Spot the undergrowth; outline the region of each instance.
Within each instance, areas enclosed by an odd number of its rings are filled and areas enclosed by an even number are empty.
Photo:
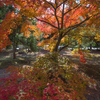
[[[82,75],[75,70],[74,70],[72,66],[73,66],[69,59],[65,57],[59,55],[59,54],[55,52],[53,53],[49,53],[44,56],[38,57],[36,62],[34,62],[33,66],[25,66],[19,67],[9,66],[7,70],[11,72],[11,74],[9,77],[2,79],[1,78],[0,93],[0,98],[3,98],[0,100],[86,100],[86,98],[84,96],[85,93],[87,93],[86,90],[86,85],[88,85],[88,80],[85,80],[85,75],[83,80]]]

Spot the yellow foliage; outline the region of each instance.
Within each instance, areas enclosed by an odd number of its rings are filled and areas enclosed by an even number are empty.
[[[92,56],[89,52],[89,50],[87,50],[83,49],[85,50],[81,50],[86,58],[90,58],[91,60]],[[78,53],[79,49],[77,49],[79,48],[75,49],[71,52],[73,54],[73,58],[74,56],[75,58],[80,56],[79,51]]]
[[[67,34],[66,36],[61,39],[61,43],[68,43],[69,42],[69,38]]]
[[[95,39],[98,41],[100,41],[100,33],[96,33]]]
[[[74,49],[72,52],[72,54],[77,54],[79,50],[80,49]],[[82,52],[87,53],[89,53],[89,50],[84,50],[86,49],[82,50]]]

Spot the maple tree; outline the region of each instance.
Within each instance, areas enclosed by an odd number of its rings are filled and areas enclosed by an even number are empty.
[[[6,48],[6,46],[11,44],[11,41],[10,41],[8,36],[12,33],[13,35],[13,39],[14,37],[13,41],[16,41],[15,40],[16,33],[20,33],[18,34],[23,33],[25,34],[23,35],[29,37],[31,32],[29,31],[32,30],[32,25],[30,21],[29,22],[28,18],[22,15],[17,12],[14,11],[10,12],[12,11],[8,11],[8,12],[5,17],[5,18],[1,24],[0,31],[0,50],[2,50],[2,48]],[[15,42],[12,43],[14,44]]]
[[[75,38],[79,43],[80,45],[80,39],[83,37],[77,37],[79,36],[78,32],[73,32],[76,28],[80,28],[78,27],[85,24],[84,23],[89,26],[89,25],[94,24],[93,23],[96,25],[100,24],[93,21],[100,19],[99,18],[99,5],[94,1],[96,1],[100,2],[98,0],[92,1],[94,0],[81,0],[76,2],[76,0],[3,0],[1,1],[1,6],[5,5],[3,4],[10,5],[8,4],[12,5],[16,8],[14,9],[19,9],[18,13],[12,12],[8,12],[4,21],[2,22],[0,30],[0,36],[6,36],[7,38],[8,34],[10,34],[20,26],[21,26],[21,28],[20,32],[25,34],[24,35],[30,36],[29,35],[30,33],[29,28],[35,31],[34,35],[38,40],[42,33],[44,33],[43,37],[45,38],[42,42],[37,45],[43,46],[41,45],[49,44],[49,48],[53,51],[60,51],[66,47],[70,44],[71,44],[70,38]],[[25,99],[30,100],[34,99],[37,100],[41,99],[43,100],[55,98],[55,100],[59,100],[72,99],[72,100],[76,99],[81,100],[79,99],[85,100],[84,94],[85,90],[85,88],[88,83],[86,80],[90,80],[85,77],[86,76],[81,76],[81,74],[77,73],[72,67],[72,63],[65,58],[57,55],[58,54],[48,54],[43,57],[39,57],[37,61],[33,64],[33,68],[31,67],[24,68],[22,67],[16,68],[12,66],[10,69],[12,73],[10,77],[1,80],[6,84],[2,84],[0,88],[0,97],[4,99],[19,99],[20,95],[20,90],[22,90],[23,94],[23,98],[22,96],[21,100]],[[81,50],[79,49],[78,51],[80,55],[80,61],[85,63],[86,62],[84,58],[84,56]],[[31,25],[30,21],[34,19],[38,20],[37,21],[37,27],[33,25],[31,27]],[[66,45],[58,50],[58,45],[59,47],[60,43],[64,43],[65,41]],[[2,44],[3,46],[2,38],[1,37],[0,45]],[[25,21],[23,21],[22,16],[25,16]],[[5,43],[7,43],[8,39],[6,39]],[[5,46],[8,44],[3,45]],[[3,47],[2,45],[1,48]]]
[[[17,16],[20,14],[24,15],[25,16],[29,19],[34,19],[34,17],[37,21],[37,26],[40,30],[44,32],[43,38],[44,37],[46,38],[51,37],[48,39],[46,39],[37,45],[41,46],[47,44],[49,44],[49,49],[50,47],[51,51],[58,51],[58,46],[59,46],[62,40],[63,43],[66,39],[67,43],[67,44],[59,50],[60,51],[64,48],[68,46],[70,43],[70,41],[68,41],[68,37],[73,35],[69,33],[74,29],[78,27],[86,22],[87,22],[87,25],[90,25],[94,23],[94,24],[99,25],[99,21],[98,20],[100,19],[99,14],[100,11],[98,2],[100,1],[98,0],[82,0],[78,1],[74,0],[4,0],[0,1],[1,6],[3,6],[3,4],[9,5],[9,4],[14,6],[17,10],[17,8],[20,9],[19,12],[20,13],[15,16]],[[41,32],[37,32],[39,31],[35,28],[37,27],[33,27],[36,32],[35,35],[38,38],[41,34]],[[26,31],[24,30],[27,25],[27,21],[26,23],[23,23],[21,31],[22,32]],[[13,28],[16,27],[15,22],[11,20],[8,21],[12,23]],[[30,33],[27,29],[27,36]],[[10,17],[10,19],[13,19],[15,17]],[[7,26],[7,29],[9,29],[9,26]],[[2,22],[2,27],[4,27],[3,24]],[[21,17],[18,18],[21,20]],[[80,17],[81,15],[82,19]],[[18,22],[18,21],[19,20],[15,21]],[[29,27],[26,28],[28,29]],[[13,14],[12,12],[11,14]],[[3,32],[2,34],[4,34]],[[6,21],[6,18],[5,19]],[[98,21],[95,21],[96,20]]]
[[[6,48],[6,46],[11,44],[12,43],[13,45],[13,59],[17,58],[16,57],[16,53],[15,55],[16,49],[15,41],[17,40],[15,40],[17,32],[19,34],[23,32],[25,34],[23,35],[29,37],[31,32],[29,31],[32,30],[32,26],[30,25],[32,25],[28,19],[26,19],[28,18],[18,13],[18,10],[15,10],[11,5],[12,9],[10,10],[9,10],[5,17],[5,18],[1,24],[0,30],[1,28],[0,33],[1,41],[0,39],[1,43],[0,41],[0,50],[2,50],[2,48]],[[11,41],[10,42],[9,35],[12,35],[13,44]],[[31,30],[28,30],[29,29]]]

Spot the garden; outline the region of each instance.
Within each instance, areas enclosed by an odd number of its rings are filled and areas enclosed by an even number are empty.
[[[100,4],[99,0],[41,0],[1,0],[0,3],[0,62],[0,100],[100,100],[100,32],[99,27],[100,21],[99,23],[100,15]]]

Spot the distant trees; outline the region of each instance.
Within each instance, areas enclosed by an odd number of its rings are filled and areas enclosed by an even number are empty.
[[[38,50],[37,44],[37,40],[36,39],[31,32],[30,36],[28,38],[22,35],[24,34],[22,32],[19,36],[19,34],[16,35],[16,39],[17,41],[16,42],[18,47],[18,44],[20,44],[24,45],[25,48],[30,49],[34,52]]]

